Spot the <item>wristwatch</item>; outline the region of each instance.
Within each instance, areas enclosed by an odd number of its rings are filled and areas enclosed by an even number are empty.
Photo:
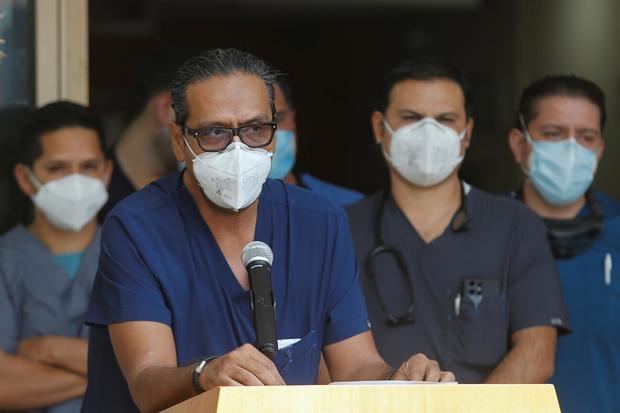
[[[205,390],[200,383],[200,376],[202,372],[208,361],[207,359],[202,359],[196,364],[192,372],[192,384],[196,393],[200,394],[201,393],[205,392]]]
[[[198,394],[205,392],[205,389],[201,386],[200,381],[200,376],[206,365],[213,360],[219,357],[219,355],[214,355],[216,356],[211,356],[207,358],[203,358],[198,361],[192,371],[192,384],[195,390]]]

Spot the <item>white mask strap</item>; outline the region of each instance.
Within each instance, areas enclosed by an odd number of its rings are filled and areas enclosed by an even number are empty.
[[[534,144],[534,142],[529,133],[527,126],[525,122],[524,117],[520,112],[519,114],[519,118],[523,131],[525,138],[528,142],[529,144],[533,146]]]
[[[192,149],[188,142],[187,141],[184,135],[183,138],[183,139],[187,147],[192,154],[195,158],[199,158],[198,157]]]
[[[394,164],[393,163],[392,159],[389,153],[385,150],[385,146],[382,141],[381,145],[381,149],[385,158],[387,159],[390,164]],[[383,122],[386,129],[392,136],[394,135],[394,131],[388,123],[384,116],[383,118]]]
[[[394,131],[388,123],[384,116],[383,122],[385,127],[388,132],[392,135],[395,133]]]
[[[459,134],[458,136],[460,141],[462,141],[464,138],[466,134],[467,130],[467,125]]]
[[[38,191],[42,186],[41,182],[36,178],[36,177],[30,168],[31,167],[26,167],[26,170],[29,178],[31,182],[36,188]]]

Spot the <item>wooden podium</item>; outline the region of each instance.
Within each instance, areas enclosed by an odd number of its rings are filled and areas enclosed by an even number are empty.
[[[278,386],[256,387],[218,387],[167,409],[165,413],[177,413],[198,412],[203,413],[328,412],[340,413],[357,412],[389,413],[414,412],[452,413],[497,413],[508,412],[549,413],[560,412],[558,400],[553,386],[549,384],[535,385],[502,385],[432,384],[398,385],[377,385]]]

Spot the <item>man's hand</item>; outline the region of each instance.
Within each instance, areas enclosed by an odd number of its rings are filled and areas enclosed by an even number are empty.
[[[163,323],[147,321],[133,321],[108,325],[108,330],[117,360],[128,385],[132,397],[140,411],[159,411],[197,395],[191,381],[194,365],[178,367],[174,337],[171,328]],[[215,386],[234,385],[278,385],[284,383],[275,366],[269,359],[249,344],[246,344],[209,362],[204,368],[199,378],[202,389],[207,390]]]
[[[428,359],[424,354],[419,353],[413,356],[412,356],[398,368],[391,377],[392,380],[426,381],[431,382],[448,382],[455,381],[455,377],[452,372],[440,370],[438,363],[436,361]]]
[[[252,386],[273,385],[286,385],[273,362],[250,344],[244,344],[244,345],[232,351],[209,362],[202,372],[200,379],[202,387],[207,390],[217,386],[244,385]]]

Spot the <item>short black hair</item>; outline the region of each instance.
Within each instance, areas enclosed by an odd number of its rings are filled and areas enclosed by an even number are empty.
[[[294,109],[294,105],[292,93],[290,85],[288,81],[288,76],[280,71],[275,79],[275,83],[279,86],[285,100],[290,109]]]
[[[467,116],[470,117],[472,113],[472,89],[469,82],[463,74],[453,65],[441,59],[432,57],[416,57],[405,61],[390,70],[386,75],[383,82],[383,86],[377,108],[380,112],[385,112],[389,105],[390,95],[395,85],[400,82],[406,80],[417,80],[421,81],[442,80],[449,80],[454,82],[459,85],[464,95],[465,111]]]
[[[44,134],[56,131],[63,128],[78,127],[94,130],[97,134],[102,152],[105,156],[106,150],[105,139],[102,124],[98,116],[92,110],[85,106],[73,102],[65,101],[58,101],[46,105],[32,111],[24,126],[20,144],[19,162],[31,167],[34,163],[42,154],[43,150],[41,142],[41,138]]]
[[[171,85],[172,104],[175,115],[175,121],[180,126],[184,126],[189,113],[186,97],[187,87],[196,82],[209,79],[215,76],[228,76],[238,73],[243,73],[257,76],[264,81],[267,88],[271,109],[275,117],[273,82],[278,74],[267,63],[250,53],[231,48],[226,49],[211,49],[189,59],[179,68]]]
[[[517,129],[523,129],[520,119],[520,115],[522,115],[526,126],[537,116],[536,109],[536,104],[539,99],[552,96],[561,96],[583,98],[588,100],[599,108],[600,114],[600,126],[602,130],[606,122],[606,113],[605,96],[602,90],[593,82],[583,78],[572,75],[551,75],[535,81],[525,88],[520,97],[515,123]]]

